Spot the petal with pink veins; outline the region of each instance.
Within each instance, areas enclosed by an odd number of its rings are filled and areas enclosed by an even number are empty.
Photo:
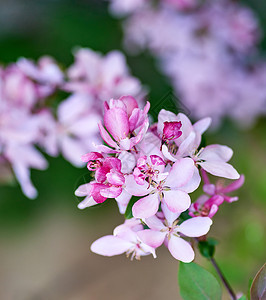
[[[201,180],[197,166],[194,166],[194,172],[192,177],[189,181],[185,186],[182,186],[182,191],[184,191],[188,193],[190,193],[194,191],[199,187]]]
[[[98,151],[104,153],[113,154],[121,152],[118,150],[114,150],[104,145],[97,145],[94,143],[92,143],[93,147]],[[117,145],[116,146],[117,148]]]
[[[220,161],[204,161],[206,162],[202,162],[198,163],[204,170],[213,175],[230,179],[239,179],[240,177],[239,173],[236,170],[233,166],[227,163]]]
[[[104,127],[103,126],[101,122],[99,122],[98,125],[101,137],[102,137],[105,142],[109,145],[114,148],[117,148],[117,144],[116,143],[111,137]]]
[[[92,183],[91,186],[91,195],[93,198],[97,203],[101,203],[105,201],[106,199],[106,197],[102,196],[100,193],[100,192],[102,189],[106,189],[107,187],[106,185],[99,183]]]
[[[196,138],[197,137],[195,132],[193,130],[180,145],[179,147],[176,155],[181,156],[185,156],[194,152],[198,147],[198,142]]]
[[[81,160],[84,162],[89,162],[91,160],[95,160],[103,158],[103,155],[101,153],[95,152],[92,152],[85,154],[81,156]]]
[[[172,188],[178,188],[183,186],[187,184],[192,177],[194,173],[194,161],[190,158],[183,158],[178,160],[173,164],[173,165],[166,180],[165,185]]]
[[[157,247],[161,246],[164,241],[165,237],[167,233],[165,232],[155,231],[148,229],[140,231],[139,232],[138,230],[137,235],[142,242],[148,245],[153,248],[157,248]]]
[[[105,126],[110,133],[113,138],[117,141],[119,141],[127,137],[127,136],[129,132],[129,125],[127,113],[123,109],[119,108],[113,108],[111,109],[107,110],[104,116],[104,122]]]
[[[194,130],[201,134],[201,135],[208,129],[210,125],[212,120],[211,119],[210,117],[205,117],[207,118],[204,118],[196,122],[193,126]]]
[[[212,221],[210,218],[206,217],[196,217],[187,220],[182,223],[181,224],[178,229],[178,231],[186,236],[191,237],[199,237],[205,235],[209,231],[211,224],[212,226]]]
[[[114,198],[118,197],[121,193],[122,192],[122,188],[120,187],[111,186],[104,189],[101,189],[100,191],[100,195],[107,198]]]
[[[168,248],[170,252],[174,258],[183,262],[188,263],[194,260],[195,254],[190,244],[182,238],[171,235],[171,237],[168,243]]]
[[[160,231],[161,229],[165,228],[165,226],[161,220],[156,216],[154,216],[156,215],[152,216],[148,218],[144,219],[144,221],[150,229],[156,230]]]
[[[132,245],[133,244],[120,238],[115,236],[110,235],[108,236],[104,236],[92,243],[91,247],[91,251],[97,254],[108,256],[118,255],[123,253],[127,251]]]
[[[111,169],[109,173],[106,176],[107,179],[110,184],[118,186],[122,186],[124,184],[125,180],[125,179],[122,173],[114,169]]]
[[[131,96],[127,95],[129,96],[124,96],[120,97],[120,100],[125,104],[128,116],[130,116],[131,115],[133,110],[136,108],[138,108],[138,104],[135,98]]]
[[[88,183],[86,184],[81,185],[76,189],[75,194],[76,196],[81,197],[89,195],[91,191],[91,183]]]
[[[144,218],[148,218],[156,214],[158,210],[159,206],[159,200],[158,193],[154,193],[142,198],[135,203],[132,208],[132,212],[134,217],[143,219]]]
[[[180,190],[171,190],[169,191],[164,191],[164,200],[166,204],[170,211],[177,213],[180,213],[188,209],[191,203],[191,201],[190,197],[187,193]]]
[[[162,210],[165,218],[167,221],[169,225],[169,226],[179,217],[180,213],[173,212],[170,210],[169,209],[166,204],[164,200],[163,203],[161,205]]]
[[[94,205],[98,204],[91,196],[87,196],[85,199],[78,204],[78,208],[80,209],[84,209],[88,207],[94,206]]]
[[[150,188],[148,182],[145,181],[143,185],[141,185],[137,184],[135,180],[133,175],[127,175],[129,176],[125,176],[125,190],[132,195],[137,196],[142,196],[146,195],[153,190],[151,186]]]
[[[143,138],[148,129],[149,125],[149,121],[147,119],[142,125],[140,128],[140,129],[135,137],[130,138],[131,146],[132,147],[139,143]]]
[[[215,144],[207,146],[200,152],[199,158],[205,161],[219,161],[226,162],[230,160],[233,154],[233,150],[227,146]]]
[[[163,145],[162,146],[162,152],[164,157],[169,160],[174,162],[177,161],[177,157],[176,159],[169,151],[168,148],[165,144]]]

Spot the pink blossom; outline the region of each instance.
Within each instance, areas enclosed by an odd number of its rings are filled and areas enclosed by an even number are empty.
[[[141,256],[145,256],[151,254],[156,258],[155,249],[149,246],[140,240],[137,235],[138,231],[143,229],[142,224],[136,220],[132,219],[130,220],[126,220],[125,223],[119,226],[114,229],[113,235],[105,236],[95,241],[91,246],[91,251],[98,254],[106,256],[112,256],[121,254],[126,252],[127,257],[131,256],[131,260],[135,257],[138,261]]]
[[[100,151],[107,152],[119,152],[122,150],[129,150],[131,149],[142,140],[148,128],[149,123],[147,115],[150,105],[148,101],[146,105],[143,110],[138,108],[136,100],[133,98],[126,97],[122,97],[117,100],[111,100],[109,106],[106,102],[105,108],[104,121],[104,126],[99,122],[99,127],[100,133],[104,141],[110,146],[115,149],[114,150],[107,147],[97,147]]]
[[[166,163],[163,160],[160,156],[155,155],[151,155],[148,159],[147,156],[143,156],[138,159],[136,168],[135,168],[133,172],[134,178],[137,184],[143,185],[147,179],[150,185],[154,179],[154,181],[159,181],[164,179],[167,177],[168,173],[161,173],[164,171]]]
[[[87,166],[88,170],[93,171],[97,170],[98,168],[102,167],[103,161],[104,158],[102,154],[97,152],[92,152],[82,155],[81,159],[83,162],[87,162]]]
[[[182,126],[180,121],[178,122],[169,122],[165,121],[164,124],[162,140],[168,142],[171,140],[174,140],[178,138],[182,135],[182,131],[180,131],[181,126]]]
[[[74,165],[77,166],[83,166],[83,163],[80,158],[86,152],[94,150],[93,143],[99,142],[99,138],[97,124],[100,119],[100,115],[94,107],[94,99],[88,95],[82,94],[74,94],[59,104],[57,111],[57,116],[58,120],[55,122],[53,131],[56,135],[55,141],[57,149],[61,150],[64,157]]]
[[[162,145],[162,152],[166,158],[172,161],[175,161],[181,157],[190,157],[194,160],[195,164],[201,167],[212,175],[219,176],[231,179],[238,179],[240,175],[238,173],[231,165],[226,163],[231,159],[233,152],[229,147],[220,145],[209,145],[198,150],[201,140],[202,133],[207,129],[210,124],[210,119],[206,118],[199,121],[192,125],[188,118],[183,114],[179,114],[176,116],[170,112],[162,110],[159,114],[158,123],[158,132],[160,135],[163,120],[168,119],[181,120],[182,126],[182,136],[176,140],[174,144],[170,145]]]
[[[219,195],[215,195],[212,197],[210,197],[206,195],[202,195],[193,203],[192,204],[189,209],[189,215],[192,217],[197,217],[199,216],[212,218],[216,213],[218,211],[219,207],[223,202],[223,197]]]
[[[190,111],[192,116],[198,119],[211,116],[213,120],[212,126],[217,127],[225,116],[229,117],[242,127],[252,126],[259,115],[265,115],[265,76],[266,72],[264,60],[258,53],[257,45],[261,38],[261,30],[259,26],[258,18],[251,9],[242,4],[227,0],[214,1],[180,0],[163,0],[157,1],[157,5],[153,5],[153,1],[134,1],[110,0],[111,12],[119,16],[119,9],[129,3],[128,10],[124,11],[127,17],[123,22],[124,34],[124,45],[129,52],[135,53],[139,51],[148,49],[159,62],[159,68],[169,79],[175,91],[184,105]],[[250,61],[250,57],[256,58]],[[246,83],[244,88],[242,82]]]
[[[76,194],[78,196],[87,196],[88,198],[92,197],[95,202],[100,203],[104,202],[108,198],[115,198],[119,196],[122,192],[122,187],[125,182],[124,176],[121,172],[121,161],[117,158],[112,157],[108,157],[102,161],[100,166],[96,168],[95,177],[96,181],[91,183],[88,187],[88,185],[83,185],[77,189]],[[90,203],[95,203],[90,201]]]
[[[228,185],[224,185],[224,180],[218,180],[215,185],[210,183],[208,176],[204,170],[202,170],[203,177],[204,183],[203,189],[205,193],[211,196],[213,196],[218,195],[222,197],[224,201],[226,201],[230,203],[238,200],[238,197],[233,197],[226,195],[238,189],[244,184],[244,179],[245,181],[244,175],[241,175],[239,178]]]
[[[126,185],[125,189],[131,194],[137,196],[143,196],[149,194],[149,195],[137,201],[133,206],[132,210],[134,218],[146,218],[155,215],[158,210],[160,201],[163,199],[170,210],[174,212],[182,212],[189,208],[191,201],[188,193],[193,191],[198,187],[200,180],[198,177],[194,178],[194,163],[192,159],[188,158],[184,158],[175,162],[171,168],[168,175],[164,180],[158,181],[152,181],[150,185],[146,180],[144,184],[140,185],[136,183],[132,175],[126,176]]]
[[[189,209],[189,215],[193,217],[196,216],[207,216],[211,218],[215,215],[218,210],[220,205],[225,201],[230,203],[238,200],[238,197],[231,197],[226,194],[239,189],[243,185],[244,181],[244,177],[242,174],[239,179],[228,185],[224,187],[223,181],[219,180],[217,181],[216,185],[210,183],[208,176],[205,170],[202,170],[202,175],[204,183],[203,190],[206,194],[201,196],[193,203]]]
[[[163,210],[165,218],[164,220],[159,219],[156,215],[149,218],[145,219],[145,223],[149,226],[150,229],[146,229],[138,232],[139,239],[148,245],[155,248],[159,247],[164,241],[173,257],[178,260],[188,263],[194,260],[195,255],[193,250],[190,244],[180,236],[195,237],[199,237],[206,234],[209,230],[212,223],[211,219],[207,217],[200,217],[189,219],[185,221],[178,225],[178,221],[179,213],[174,213],[168,210],[166,206],[162,205]]]
[[[54,59],[48,56],[43,56],[45,57],[41,57],[36,65],[30,60],[24,58],[18,59],[17,65],[22,72],[27,76],[38,82],[40,84],[46,86],[47,95],[52,92],[53,92],[56,86],[60,86],[64,80],[64,75],[54,60]],[[45,91],[45,88],[42,89]]]
[[[85,93],[103,102],[107,99],[118,98],[122,95],[131,95],[142,99],[143,92],[142,87],[138,79],[130,75],[124,55],[118,51],[109,52],[106,56],[101,55],[101,54],[90,49],[80,48],[75,51],[75,62],[68,70],[69,81],[65,84],[64,88],[68,91],[78,93]]]

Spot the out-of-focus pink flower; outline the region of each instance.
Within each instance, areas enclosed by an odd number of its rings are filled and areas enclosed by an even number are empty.
[[[0,98],[0,152],[10,164],[25,195],[30,198],[34,198],[37,196],[37,192],[30,179],[30,168],[40,169],[44,169],[47,167],[47,163],[43,156],[34,147],[38,140],[39,129],[40,125],[40,119],[38,115],[33,115],[28,111],[28,107],[18,105],[18,107],[15,102],[10,102],[8,95],[1,90],[0,92],[3,97]]]
[[[207,195],[213,196],[218,195],[222,197],[224,201],[226,201],[230,203],[238,200],[238,197],[233,197],[226,195],[238,189],[243,185],[245,180],[244,175],[241,175],[238,179],[227,185],[224,185],[224,180],[219,179],[216,183],[217,184],[211,184],[208,178],[208,176],[204,170],[202,170],[202,175],[204,183],[203,190]]]
[[[177,9],[182,11],[183,10],[187,10],[193,8],[194,8],[199,4],[199,0],[160,0],[163,2]]]
[[[131,13],[139,9],[142,9],[144,5],[149,1],[146,0],[110,0],[110,12],[115,15],[118,16],[123,16]]]
[[[258,19],[250,8],[234,1],[224,0],[217,1],[177,0],[160,0],[154,5],[153,1],[146,1],[142,3],[131,1],[132,6],[124,23],[124,43],[127,50],[133,53],[148,49],[159,61],[159,65],[163,73],[168,76],[176,93],[184,105],[190,110],[192,116],[198,119],[210,116],[213,120],[212,126],[216,128],[227,115],[235,122],[244,128],[252,125],[259,115],[265,115],[266,100],[265,93],[266,80],[265,79],[266,69],[259,66],[266,64],[258,54],[256,47],[261,37]],[[125,1],[113,0],[110,7],[121,7]],[[256,69],[264,69],[258,73]]]
[[[215,215],[218,210],[220,205],[225,201],[230,203],[238,200],[238,197],[232,197],[226,194],[239,189],[243,185],[244,181],[244,177],[242,174],[239,179],[228,185],[224,186],[223,182],[220,180],[217,181],[216,185],[210,183],[208,176],[205,170],[201,171],[204,183],[203,187],[203,191],[207,194],[201,196],[193,203],[189,209],[189,215],[193,217],[198,216],[207,216],[211,218]]]
[[[13,105],[22,109],[26,109],[30,110],[35,105],[39,98],[39,90],[37,85],[31,80],[14,64],[12,64],[3,71],[1,75],[1,95],[2,101],[6,101],[9,106]]]
[[[30,60],[23,58],[19,59],[17,63],[18,68],[27,76],[32,79],[43,85],[46,85],[54,88],[62,84],[64,80],[64,75],[57,64],[56,63],[53,58],[46,56],[42,56],[44,57],[41,57],[36,65]],[[48,88],[47,86],[47,90],[48,92]]]
[[[131,95],[136,97],[141,96],[142,98],[143,90],[140,81],[136,78],[130,75],[124,55],[118,51],[113,51],[104,56],[99,53],[89,49],[82,48],[75,51],[75,62],[68,70],[69,81],[65,84],[64,89],[70,92],[88,94],[98,100],[105,101],[112,98],[116,99],[123,95]]]
[[[57,119],[54,131],[56,135],[56,142],[57,146],[62,152],[63,156],[75,166],[82,166],[83,162],[80,159],[83,154],[94,149],[93,143],[99,143],[98,127],[97,124],[101,117],[97,110],[94,107],[94,99],[85,94],[74,94],[59,104],[57,111]]]
[[[192,217],[197,217],[199,216],[212,218],[216,213],[218,211],[219,207],[223,202],[223,197],[219,195],[215,195],[212,197],[210,197],[206,195],[202,195],[193,203],[191,205],[189,209],[189,215]]]

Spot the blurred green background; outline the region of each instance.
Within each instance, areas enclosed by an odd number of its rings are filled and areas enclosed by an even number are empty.
[[[29,200],[22,193],[18,185],[0,187],[0,257],[1,261],[0,280],[2,284],[0,299],[139,299],[145,296],[149,299],[179,299],[176,276],[178,263],[164,250],[160,250],[156,261],[151,258],[143,258],[141,262],[130,262],[123,257],[107,258],[97,256],[89,252],[90,244],[98,237],[111,233],[114,227],[123,221],[114,203],[108,200],[103,206],[80,211],[77,207],[78,200],[74,197],[73,193],[81,178],[87,174],[86,168],[78,169],[72,166],[62,158],[47,158],[50,166],[46,171],[32,171],[32,178],[40,196],[35,200]],[[21,56],[36,59],[43,55],[51,55],[64,66],[69,66],[73,61],[72,50],[77,46],[88,47],[103,53],[116,49],[122,50],[122,32],[121,23],[109,15],[106,2],[87,0],[73,1],[69,0],[25,1],[0,1],[0,62],[4,64],[14,62]],[[226,144],[234,149],[232,163],[240,173],[245,174],[246,180],[245,184],[238,193],[240,200],[235,203],[223,205],[215,217],[210,236],[216,237],[219,241],[216,258],[226,276],[236,290],[246,292],[250,280],[265,260],[265,209],[266,187],[266,118],[260,118],[252,129],[241,131],[227,119],[218,131],[206,133],[207,144],[214,143]],[[156,111],[161,109],[160,101],[171,89],[169,83],[157,70],[155,60],[147,53],[126,58],[133,75],[139,78],[150,89],[149,98]],[[253,1],[242,1],[252,6],[258,15],[262,28],[266,29],[266,3],[259,0]],[[197,255],[197,260],[212,272],[212,267]],[[260,48],[262,52],[266,52],[266,40],[264,36]]]

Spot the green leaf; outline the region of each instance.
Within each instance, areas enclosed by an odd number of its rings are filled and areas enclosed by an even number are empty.
[[[130,219],[133,218],[132,209],[133,205],[141,198],[139,197],[133,196],[130,200],[128,204],[124,215],[126,219]]]
[[[209,258],[213,257],[215,250],[215,246],[218,242],[214,239],[213,238],[209,238],[205,241],[201,241],[198,243],[198,247],[200,252],[204,257]]]
[[[247,297],[244,295],[242,295],[241,298],[237,299],[240,300],[247,300]]]
[[[264,300],[266,297],[266,262],[258,272],[255,277],[251,286],[250,292],[251,300]]]
[[[193,218],[188,214],[188,210],[183,212],[182,212],[179,217],[178,220],[179,218],[179,223],[181,223],[191,218]]]
[[[184,263],[180,262],[178,276],[179,285],[180,289],[180,294],[184,300],[217,300],[221,299],[221,295],[222,293],[220,285],[215,277],[209,272],[200,266],[194,263]]]

